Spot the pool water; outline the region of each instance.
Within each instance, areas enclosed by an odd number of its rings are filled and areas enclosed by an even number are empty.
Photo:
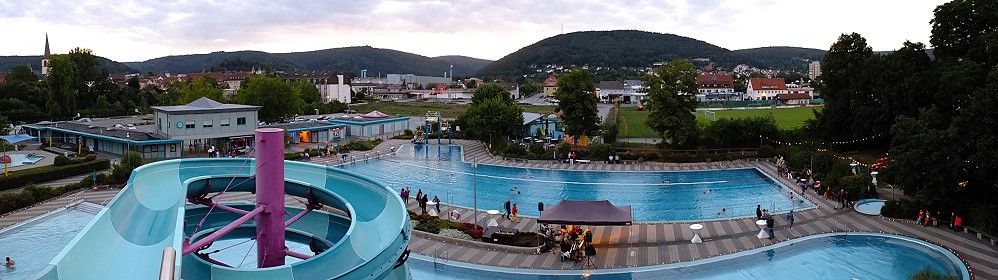
[[[44,156],[36,155],[32,155],[13,153],[6,154],[11,158],[11,162],[7,167],[14,167],[24,165],[32,165],[44,158]]]
[[[88,223],[97,214],[73,208],[69,208],[50,213],[35,220],[0,231],[0,259],[10,256],[15,262],[15,266],[0,268],[0,279],[28,279],[46,267],[49,263]]]
[[[855,208],[858,212],[869,215],[880,215],[882,207],[884,206],[886,201],[879,199],[863,199],[856,202]]]
[[[474,206],[474,189],[477,184],[477,203],[480,210],[493,209],[503,211],[503,203],[508,199],[517,204],[521,215],[538,216],[537,202],[550,206],[564,199],[583,200],[607,200],[618,206],[632,205],[633,220],[637,222],[710,220],[737,218],[754,216],[757,204],[774,212],[784,212],[794,209],[814,208],[813,204],[798,197],[792,200],[788,196],[788,189],[754,168],[699,171],[653,172],[603,171],[584,171],[520,168],[479,164],[476,170],[470,163],[464,162],[461,146],[421,145],[403,145],[395,155],[343,165],[342,168],[369,176],[398,191],[405,186],[411,187],[413,198],[419,189],[433,197],[438,196],[442,203],[468,207]]]
[[[590,270],[591,275],[588,279],[704,279],[861,279],[865,280],[886,279],[909,279],[909,276],[927,267],[937,272],[953,275],[958,279],[969,279],[966,269],[953,254],[938,246],[909,238],[866,233],[844,235],[829,234],[796,240],[750,251],[746,254],[738,254],[691,262],[650,267],[619,269],[602,269]],[[533,270],[486,267],[461,263],[445,264],[434,264],[430,258],[418,256],[406,262],[412,273],[412,279],[452,280],[467,279],[577,279],[586,271]]]

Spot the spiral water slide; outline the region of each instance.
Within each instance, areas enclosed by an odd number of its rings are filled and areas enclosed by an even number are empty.
[[[260,209],[261,191],[256,189],[258,181],[265,180],[257,172],[257,159],[186,159],[162,161],[145,165],[134,170],[126,186],[36,278],[43,279],[159,279],[162,271],[171,269],[170,264],[164,264],[164,251],[175,250],[179,256],[171,263],[175,279],[409,279],[408,269],[403,264],[411,231],[409,219],[402,200],[389,188],[365,176],[333,167],[297,162],[284,162],[284,194],[308,199],[308,207],[287,207],[279,222],[285,223],[286,240],[320,240],[323,249],[313,255],[297,253],[307,259],[284,265],[282,254],[280,265],[256,268],[240,268],[199,257],[199,249],[191,247],[215,234],[235,238],[253,238],[259,217],[233,223],[238,219],[266,212]],[[191,197],[212,197],[227,192],[253,192],[257,194],[257,206],[249,203],[192,205],[186,203]],[[264,242],[260,236],[254,236],[262,251]],[[315,207],[320,204],[336,210]]]

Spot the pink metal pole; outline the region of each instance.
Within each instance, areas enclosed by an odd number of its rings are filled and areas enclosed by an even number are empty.
[[[285,225],[283,217],[285,212],[284,203],[284,130],[277,128],[260,128],[255,130],[256,156],[256,199],[258,208],[266,208],[263,212],[256,217],[258,250],[257,262],[259,268],[280,266],[285,264]]]

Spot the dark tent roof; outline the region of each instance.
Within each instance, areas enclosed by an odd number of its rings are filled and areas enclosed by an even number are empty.
[[[562,200],[559,204],[547,208],[538,219],[538,223],[557,224],[588,225],[628,225],[632,223],[631,206],[615,206],[606,200],[594,201]]]

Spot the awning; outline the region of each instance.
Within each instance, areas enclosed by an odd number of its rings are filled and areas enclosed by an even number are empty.
[[[564,200],[558,204],[547,208],[538,219],[538,223],[553,224],[588,225],[630,225],[632,221],[631,206],[615,206],[606,200],[594,201]]]
[[[35,137],[27,134],[18,134],[14,135],[6,135],[0,136],[0,140],[1,139],[9,143],[13,144],[24,141],[31,140],[35,139]]]
[[[375,110],[361,116],[364,118],[385,118],[390,116],[379,111]]]

